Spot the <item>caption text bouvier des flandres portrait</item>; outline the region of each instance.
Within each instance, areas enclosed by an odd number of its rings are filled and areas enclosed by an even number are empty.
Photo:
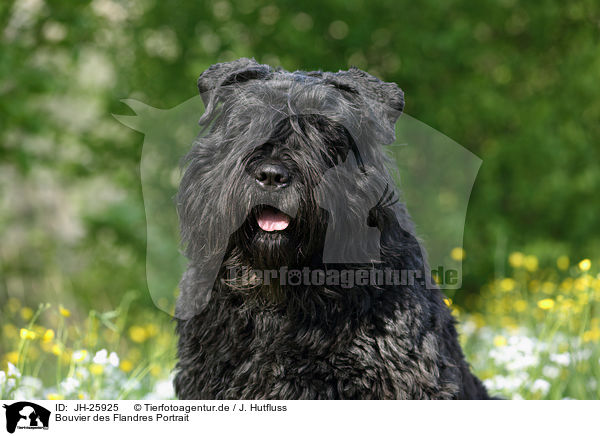
[[[182,237],[189,265],[180,285],[181,290],[176,309],[179,359],[175,381],[176,393],[180,399],[484,399],[489,397],[480,381],[471,373],[459,345],[453,319],[439,289],[432,283],[425,254],[394,182],[390,164],[382,146],[394,142],[394,125],[404,106],[403,92],[394,84],[383,82],[357,68],[338,72],[289,72],[245,59],[214,65],[201,75],[198,84],[206,109],[199,123],[205,127],[185,159],[185,170],[177,198]]]

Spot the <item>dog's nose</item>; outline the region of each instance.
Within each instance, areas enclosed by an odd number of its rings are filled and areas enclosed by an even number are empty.
[[[261,187],[270,188],[282,188],[288,185],[290,178],[288,171],[283,165],[274,163],[265,163],[258,166],[255,172],[255,180]]]

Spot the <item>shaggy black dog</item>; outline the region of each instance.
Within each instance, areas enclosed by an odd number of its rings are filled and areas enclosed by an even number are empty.
[[[180,399],[484,399],[489,397],[480,381],[471,373],[459,346],[453,318],[443,301],[442,293],[430,282],[426,259],[404,206],[399,202],[381,145],[394,141],[394,125],[404,106],[403,92],[393,83],[385,83],[357,69],[335,73],[278,71],[247,59],[211,66],[197,81],[206,109],[199,123],[206,127],[185,159],[186,168],[177,197],[183,244],[190,264],[180,284],[181,292],[176,308],[179,362],[174,383]]]

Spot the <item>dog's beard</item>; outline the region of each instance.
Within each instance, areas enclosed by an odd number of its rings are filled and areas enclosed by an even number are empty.
[[[242,226],[231,237],[228,251],[221,272],[222,281],[237,294],[245,296],[246,305],[258,304],[262,307],[266,304],[278,304],[290,297],[290,289],[282,284],[280,273],[283,269],[300,269],[312,265],[321,258],[326,226],[326,215],[319,209],[307,211],[304,204],[298,208],[296,215],[292,217],[271,206],[262,205],[253,208]],[[268,272],[275,272],[268,280]],[[284,227],[286,222],[285,228],[269,230],[273,228]],[[294,293],[299,290],[295,286]]]

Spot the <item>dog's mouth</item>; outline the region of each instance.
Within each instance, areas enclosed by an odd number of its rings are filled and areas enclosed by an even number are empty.
[[[256,212],[256,220],[259,227],[266,232],[271,232],[282,231],[288,228],[291,220],[290,216],[275,208],[270,206],[262,206]]]

